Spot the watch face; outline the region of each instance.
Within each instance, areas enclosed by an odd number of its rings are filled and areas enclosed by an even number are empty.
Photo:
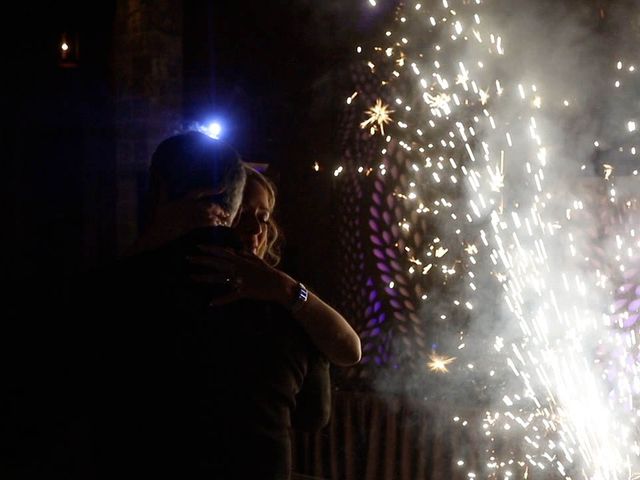
[[[303,302],[307,301],[308,295],[308,291],[304,285],[303,284],[299,284],[298,297],[298,299],[302,301]]]
[[[306,302],[308,298],[308,291],[302,283],[298,283],[297,292],[296,297],[290,308],[292,312],[298,311]]]

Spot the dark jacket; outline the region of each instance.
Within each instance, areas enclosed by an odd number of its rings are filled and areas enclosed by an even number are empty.
[[[90,420],[94,462],[98,477],[110,478],[125,472],[143,475],[170,474],[177,478],[262,479],[288,479],[290,472],[290,431],[293,416],[301,428],[319,428],[328,422],[330,395],[328,365],[299,326],[285,309],[274,304],[245,300],[214,308],[209,306],[211,291],[191,284],[185,258],[193,241],[184,239],[160,250],[124,259],[109,269],[96,272],[83,285],[83,301],[94,314],[84,316],[85,325],[78,327],[87,363],[77,370],[81,395],[86,395],[87,416]]]

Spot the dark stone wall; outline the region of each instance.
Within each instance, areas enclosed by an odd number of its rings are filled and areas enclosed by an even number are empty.
[[[118,0],[116,4],[112,72],[114,77],[116,179],[115,198],[117,213],[117,250],[122,251],[134,240],[142,218],[143,199],[146,188],[146,173],[151,155],[159,142],[179,127],[181,119],[182,95],[183,84],[182,77],[182,2],[175,0],[145,1],[136,0]]]
[[[115,166],[113,160],[113,106],[109,64],[111,48],[114,7],[113,2],[102,2],[98,5],[70,2],[44,2],[36,4],[12,4],[4,10],[5,20],[20,27],[17,32],[5,29],[2,34],[3,45],[10,45],[3,59],[3,74],[0,80],[0,140],[3,172],[1,209],[3,218],[2,253],[4,271],[16,283],[44,275],[59,280],[93,262],[113,255],[115,210],[111,202]],[[64,58],[60,55],[63,37],[70,43],[69,54]]]

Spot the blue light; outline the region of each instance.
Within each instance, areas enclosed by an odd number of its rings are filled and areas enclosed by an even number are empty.
[[[220,117],[210,117],[204,121],[195,121],[184,125],[183,129],[197,131],[217,140],[218,140],[230,134],[225,127],[224,121],[220,121]]]
[[[211,122],[208,126],[203,129],[203,133],[204,133],[211,137],[215,139],[219,139],[222,132],[222,127],[220,123],[216,122]]]

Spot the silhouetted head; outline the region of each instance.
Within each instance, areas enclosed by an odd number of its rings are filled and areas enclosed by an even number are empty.
[[[151,205],[152,210],[162,203],[180,198],[193,190],[210,189],[216,192],[208,201],[221,205],[232,219],[237,212],[241,202],[246,175],[239,155],[230,145],[199,132],[193,131],[172,136],[161,142],[152,156],[150,169]]]

